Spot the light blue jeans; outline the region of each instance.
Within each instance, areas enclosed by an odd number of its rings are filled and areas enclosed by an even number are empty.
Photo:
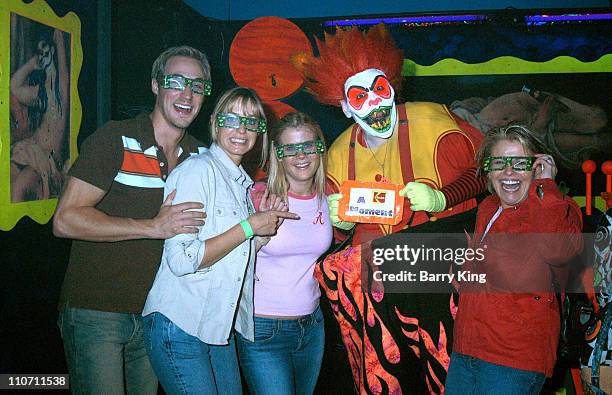
[[[477,358],[453,352],[451,358],[445,386],[445,395],[483,395],[487,394],[504,395],[539,395],[546,378],[543,373],[533,372],[490,363]]]
[[[323,315],[319,307],[312,314],[293,320],[284,320],[259,317],[255,317],[255,342],[251,342],[239,335],[237,335],[240,364],[251,393],[255,395],[268,394],[272,395],[285,394],[309,395],[313,393],[316,385],[323,357],[325,337]]]
[[[186,333],[165,316],[157,312],[144,316],[145,328],[145,340],[152,365],[167,395],[182,394],[200,394],[213,395],[218,393],[231,395],[242,394],[242,387],[233,332],[230,337],[228,345],[208,345],[197,338]]]
[[[143,327],[141,314],[117,313],[66,307],[59,313],[58,324],[63,341],[66,358],[70,375],[70,386],[73,394],[156,394],[158,385],[157,379],[149,361],[143,339]]]

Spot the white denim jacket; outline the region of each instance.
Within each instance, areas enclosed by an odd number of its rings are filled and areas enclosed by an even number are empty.
[[[253,182],[241,166],[236,166],[221,148],[213,143],[208,152],[196,155],[186,160],[172,171],[166,182],[164,196],[170,195],[174,188],[177,192],[172,204],[187,202],[203,202],[207,217],[198,234],[181,234],[165,241],[161,264],[145,304],[143,316],[156,312],[163,314],[185,332],[208,344],[218,345],[227,344],[235,317],[235,329],[246,338],[252,341],[254,329],[253,316],[253,273],[256,252],[254,239],[245,241],[210,267],[197,270],[205,251],[207,240],[226,231],[254,212],[249,190]]]

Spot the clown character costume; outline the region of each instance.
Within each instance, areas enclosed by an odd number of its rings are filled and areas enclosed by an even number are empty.
[[[400,88],[403,54],[395,45],[388,30],[381,24],[364,33],[355,28],[348,30],[338,29],[334,35],[326,33],[323,41],[316,39],[320,55],[300,54],[293,61],[304,74],[307,89],[320,103],[341,107],[346,116],[357,122],[341,133],[328,150],[328,186],[330,215],[338,240],[352,235],[351,246],[326,258],[317,268],[316,274],[331,303],[347,352],[356,390],[362,394],[383,393],[403,394],[443,393],[452,340],[452,326],[456,304],[450,288],[443,294],[386,293],[381,283],[364,293],[361,282],[361,254],[374,241],[381,242],[389,235],[405,232],[457,232],[470,231],[475,218],[476,196],[485,191],[485,181],[476,176],[474,157],[482,137],[480,133],[441,104],[421,102],[395,104],[395,97]],[[341,220],[338,215],[341,183],[347,180],[401,184],[400,195],[405,197],[402,217],[398,224],[356,223]]]

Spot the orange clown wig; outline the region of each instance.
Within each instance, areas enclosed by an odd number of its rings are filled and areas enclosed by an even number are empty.
[[[378,24],[366,32],[359,31],[356,27],[347,30],[343,30],[337,27],[335,35],[324,33],[324,41],[315,38],[319,53],[318,58],[309,53],[302,53],[294,57],[294,64],[304,73],[306,89],[321,103],[340,107],[340,101],[344,99],[344,83],[350,77],[362,71],[369,69],[378,69],[384,72],[397,93],[401,84],[401,73],[403,62],[403,52],[397,48],[389,32],[384,24]]]

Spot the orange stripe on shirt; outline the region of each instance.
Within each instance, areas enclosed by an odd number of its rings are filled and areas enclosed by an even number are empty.
[[[134,174],[141,174],[151,176],[161,176],[161,173],[157,159],[147,156],[141,152],[132,152],[124,149],[124,157],[121,171],[122,171]]]

